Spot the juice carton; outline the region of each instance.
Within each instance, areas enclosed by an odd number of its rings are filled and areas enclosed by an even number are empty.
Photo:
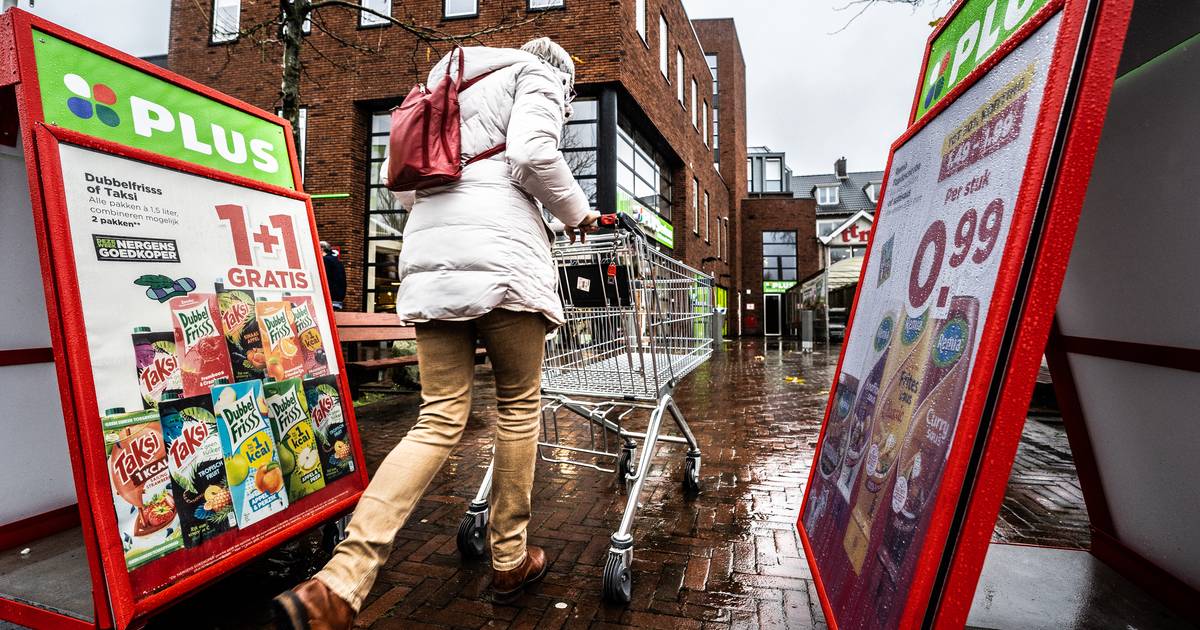
[[[332,375],[304,381],[304,389],[315,429],[325,480],[327,484],[354,471],[355,467],[350,438],[343,413],[342,400],[337,377]]]
[[[222,329],[226,338],[231,360],[235,382],[265,378],[266,360],[255,310],[254,294],[248,290],[226,289],[219,280],[215,286]]]
[[[301,380],[291,379],[284,381],[263,383],[275,438],[279,448],[279,459],[290,504],[325,487],[325,483],[318,446]]]
[[[189,397],[207,393],[215,381],[223,378],[230,382],[233,378],[228,348],[219,324],[216,296],[212,294],[192,294],[171,299],[169,303],[173,318],[177,356],[180,360],[184,396]]]
[[[244,528],[270,515],[284,510],[288,505],[282,472],[279,465],[276,445],[267,419],[268,412],[261,381],[256,380],[239,383],[215,385],[212,390],[212,398],[230,491],[238,526]]]
[[[178,394],[182,392],[182,377],[176,353],[175,338],[173,332],[153,332],[147,327],[141,326],[135,328],[132,336],[139,387],[145,409],[157,408],[158,403],[167,392]]]
[[[101,422],[107,457],[115,510],[127,567],[131,570],[164,556],[183,547],[171,484],[159,415],[157,411],[147,410],[125,413],[123,407],[106,410]]]
[[[317,323],[312,299],[308,296],[285,296],[284,300],[291,304],[294,324],[294,331],[299,340],[305,359],[305,369],[309,377],[319,377],[329,374],[328,359]]]
[[[171,480],[185,546],[191,548],[237,525],[227,481],[223,454],[210,394],[183,399],[172,398],[169,394],[158,405]]]
[[[305,372],[303,356],[300,351],[293,329],[293,319],[291,305],[284,301],[259,301],[255,306],[257,319],[262,336],[263,347],[266,355],[266,377],[279,381],[295,378],[302,378]]]

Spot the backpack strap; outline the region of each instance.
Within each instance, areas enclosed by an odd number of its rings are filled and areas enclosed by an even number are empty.
[[[483,79],[493,74],[497,70],[492,70],[477,76],[465,82],[460,82],[458,89],[460,93],[471,87]]]
[[[464,162],[464,167],[473,163],[490,158],[502,153],[506,150],[506,143],[502,143],[493,147],[481,152],[470,158]]]

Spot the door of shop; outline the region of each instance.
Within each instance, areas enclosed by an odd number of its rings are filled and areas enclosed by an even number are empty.
[[[763,329],[766,336],[780,336],[782,331],[781,320],[781,295],[777,294],[766,294],[764,298]]]

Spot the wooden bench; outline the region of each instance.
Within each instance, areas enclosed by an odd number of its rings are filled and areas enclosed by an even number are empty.
[[[415,341],[416,337],[415,327],[401,323],[395,314],[381,313],[335,312],[335,322],[340,342],[344,344],[373,343],[400,341]],[[345,365],[353,399],[361,396],[361,386],[370,377],[387,369],[419,365],[416,354],[406,356],[359,360],[355,352],[355,360],[347,360]],[[486,356],[485,350],[481,348],[476,350],[476,362],[480,364]]]

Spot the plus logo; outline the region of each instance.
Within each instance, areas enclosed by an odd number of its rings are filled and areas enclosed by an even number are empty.
[[[110,87],[101,83],[90,85],[88,81],[79,75],[71,73],[64,76],[63,81],[68,90],[75,95],[67,98],[67,106],[72,113],[82,119],[89,119],[94,116],[101,122],[110,127],[116,127],[121,123],[120,118],[112,107],[116,102],[116,95]]]
[[[926,93],[924,101],[924,106],[927,110],[936,101],[940,98],[946,87],[947,81],[947,76],[950,65],[950,53],[946,52],[942,59],[933,67],[928,78],[927,84],[929,88]]]

